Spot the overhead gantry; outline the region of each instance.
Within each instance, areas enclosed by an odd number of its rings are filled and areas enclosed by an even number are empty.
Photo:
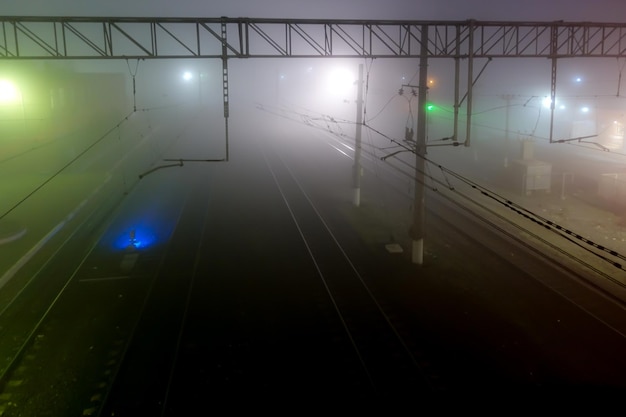
[[[460,59],[467,60],[467,91],[463,99],[467,101],[467,127],[465,144],[470,145],[472,87],[474,83],[474,60],[481,58],[546,58],[552,60],[551,83],[551,127],[553,121],[558,59],[576,57],[626,57],[626,23],[556,22],[516,22],[381,20],[279,19],[241,18],[87,17],[54,17],[0,16],[0,59],[153,59],[218,58],[223,60],[223,85],[225,116],[228,116],[228,73],[227,60],[231,58],[358,58],[421,58],[451,58],[456,60],[455,83],[455,127],[453,138],[457,140],[458,100]],[[552,142],[552,126],[549,137]]]
[[[430,57],[454,58],[459,57],[493,58],[506,57],[623,57],[626,46],[626,23],[548,22],[419,21],[300,19],[214,18],[50,17],[0,16],[0,57],[5,58],[27,59],[178,58],[218,58],[223,55],[222,44],[226,44],[228,57],[250,58],[302,57],[309,58],[329,56],[381,58],[420,57],[424,29],[429,32],[427,52]]]
[[[226,159],[228,159],[228,120],[229,114],[228,59],[274,58],[418,58],[420,70],[416,144],[416,181],[413,225],[411,231],[413,242],[413,262],[422,264],[423,213],[423,170],[426,142],[426,101],[428,60],[432,58],[449,58],[455,60],[455,91],[453,139],[458,145],[458,115],[462,102],[466,101],[466,128],[464,146],[470,146],[472,109],[472,89],[475,82],[474,60],[500,58],[542,58],[551,60],[550,142],[563,142],[553,139],[553,132],[557,77],[557,60],[563,58],[626,58],[626,23],[563,22],[525,22],[377,20],[218,18],[110,17],[52,17],[0,16],[0,60],[127,59],[167,59],[214,58],[222,60],[222,84],[226,137]],[[460,100],[460,60],[467,60],[466,92]]]

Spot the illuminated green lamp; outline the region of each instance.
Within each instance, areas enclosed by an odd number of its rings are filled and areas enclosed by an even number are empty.
[[[20,94],[18,89],[15,84],[10,81],[0,79],[0,104],[6,104],[13,103],[17,102],[20,98]]]
[[[430,103],[429,102],[426,106],[426,111],[431,112],[435,110],[436,110],[436,106],[434,104]]]

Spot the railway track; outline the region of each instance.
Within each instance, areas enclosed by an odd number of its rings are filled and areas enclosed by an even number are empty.
[[[387,395],[400,391],[437,391],[442,389],[441,382],[436,374],[420,361],[424,353],[410,347],[388,313],[369,287],[366,281],[305,190],[287,164],[281,160],[270,161],[266,155],[266,161],[283,199],[298,230],[317,271],[319,279],[323,284],[327,297],[336,313],[368,380],[374,392]]]
[[[23,415],[24,410],[56,409],[55,415],[178,415],[228,402],[235,409],[242,394],[264,406],[284,407],[286,398],[329,404],[331,399],[368,405],[400,399],[426,401],[446,391],[446,382],[423,346],[423,335],[404,320],[402,313],[378,294],[362,265],[368,265],[367,251],[361,260],[350,253],[292,167],[274,153],[266,153],[262,164],[246,158],[239,167],[200,169],[190,177],[196,181],[168,242],[154,250],[140,251],[131,271],[120,272],[128,253],[116,254],[113,261],[96,252],[87,257],[50,307],[30,331],[31,335],[4,375],[0,408],[5,416]],[[541,283],[623,338],[622,324],[616,316],[625,307],[616,300],[607,301],[599,288],[596,301],[580,300],[570,282],[545,282]],[[548,264],[556,261],[494,221],[488,225]],[[475,216],[461,205],[450,204],[455,215]],[[94,275],[94,266],[115,265],[111,270]],[[232,192],[243,183],[251,187],[243,192]],[[566,271],[580,285],[575,268]],[[445,220],[444,212],[429,214]],[[483,216],[474,222],[489,222]],[[255,167],[245,172],[241,166]]]
[[[386,311],[369,289],[353,260],[349,258],[334,234],[283,161],[268,158],[260,192],[267,194],[267,184],[272,186],[254,219],[242,220],[244,230],[249,222],[269,220],[265,213],[282,211],[290,217],[277,216],[258,233],[267,234],[280,227],[290,229],[288,240],[279,244],[269,239],[271,247],[243,246],[243,254],[232,254],[228,241],[232,225],[223,224],[223,215],[231,216],[243,195],[224,204],[223,197],[231,184],[218,172],[208,183],[195,188],[164,253],[150,260],[153,275],[143,306],[134,326],[127,325],[126,339],[111,341],[119,346],[114,366],[109,368],[112,382],[107,389],[91,396],[98,398],[98,415],[179,415],[196,407],[199,401],[223,402],[240,392],[275,405],[281,404],[275,393],[309,400],[327,395],[345,401],[357,399],[365,403],[394,398],[413,398],[416,392],[429,393],[442,391],[443,382],[424,353],[409,337],[401,318]]]
[[[547,262],[569,274],[573,280],[604,296],[608,300],[626,309],[626,277],[621,269],[612,266],[621,262],[619,258],[613,258],[604,251],[586,248],[584,243],[575,241],[576,233],[554,224],[494,193],[473,184],[467,184],[445,175],[439,175],[429,169],[425,176],[427,182],[426,187],[430,199],[439,202],[445,201],[446,206],[455,207],[454,213],[476,220],[491,229],[506,236]],[[412,196],[409,191],[413,189],[414,173],[412,165],[399,158],[386,159],[387,163],[380,164],[380,155],[367,148],[363,150],[364,168],[374,175],[382,185],[408,204],[412,204]],[[343,139],[333,135],[327,135],[324,142],[347,158],[352,159],[350,146]],[[431,216],[447,222],[437,211],[427,206]],[[411,185],[403,189],[398,186],[398,181],[408,181]]]

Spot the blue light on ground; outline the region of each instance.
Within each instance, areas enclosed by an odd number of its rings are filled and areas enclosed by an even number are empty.
[[[117,249],[140,249],[149,247],[157,243],[157,235],[149,228],[143,227],[136,227],[127,229],[116,238],[114,242],[114,247]]]

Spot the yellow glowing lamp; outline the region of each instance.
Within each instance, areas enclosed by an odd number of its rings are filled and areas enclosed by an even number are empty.
[[[0,104],[12,103],[17,101],[20,97],[19,91],[17,87],[11,82],[7,80],[0,80]]]

